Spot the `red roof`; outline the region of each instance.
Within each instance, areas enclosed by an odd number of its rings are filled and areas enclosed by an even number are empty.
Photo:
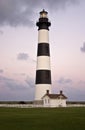
[[[48,94],[47,96],[53,99],[67,99],[67,97],[63,94]]]
[[[47,91],[47,92],[42,98],[46,96],[47,96],[52,99],[67,99],[67,98],[62,92],[61,90],[60,93],[61,94],[49,94],[49,91]]]

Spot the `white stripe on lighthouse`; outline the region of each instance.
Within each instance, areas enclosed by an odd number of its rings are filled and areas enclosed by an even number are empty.
[[[42,29],[38,31],[38,43],[49,43],[49,31],[45,29]]]
[[[51,69],[50,66],[50,57],[48,56],[38,56],[37,59],[37,68],[35,69],[40,70],[50,70]]]
[[[46,90],[49,90],[49,93],[51,93],[51,85],[49,84],[38,84],[36,85],[35,96],[35,100],[39,100],[46,94]]]

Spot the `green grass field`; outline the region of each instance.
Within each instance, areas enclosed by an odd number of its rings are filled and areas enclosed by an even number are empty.
[[[0,108],[0,130],[85,130],[85,108]]]

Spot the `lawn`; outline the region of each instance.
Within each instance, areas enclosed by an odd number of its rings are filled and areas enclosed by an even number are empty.
[[[81,108],[77,107],[78,108],[0,108],[0,130],[85,130],[85,107]]]

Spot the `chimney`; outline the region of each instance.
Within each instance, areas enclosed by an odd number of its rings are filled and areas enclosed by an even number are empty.
[[[46,94],[49,94],[49,90],[46,90]]]
[[[62,92],[64,91],[60,90],[60,94],[64,93]]]

